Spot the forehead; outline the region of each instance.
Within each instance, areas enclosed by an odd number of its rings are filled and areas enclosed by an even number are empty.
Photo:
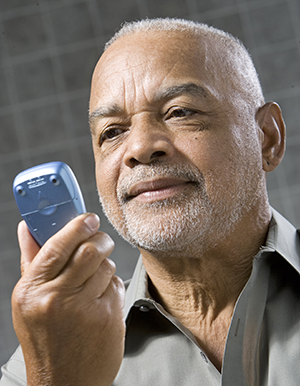
[[[128,36],[124,36],[112,44],[99,60],[93,75],[91,91],[90,109],[93,110],[99,102],[104,103],[111,103],[110,98],[127,98],[134,93],[136,97],[143,93],[145,98],[151,99],[156,92],[177,84],[192,83],[199,83],[212,94],[217,94],[220,82],[216,88],[216,80],[213,62],[218,63],[213,57],[211,50],[207,49],[209,42],[208,38],[200,38],[187,33],[171,32],[150,32],[144,33],[140,32]]]

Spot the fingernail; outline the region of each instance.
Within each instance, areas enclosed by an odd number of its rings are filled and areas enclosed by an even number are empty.
[[[93,213],[86,217],[84,221],[91,231],[94,232],[99,229],[100,224],[100,220],[98,216],[99,215],[97,215]]]

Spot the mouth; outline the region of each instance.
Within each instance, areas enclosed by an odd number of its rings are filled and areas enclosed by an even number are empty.
[[[150,203],[156,201],[160,201],[179,194],[183,192],[189,184],[194,183],[193,181],[183,179],[173,178],[160,178],[155,180],[138,182],[130,187],[127,192],[124,196],[123,201],[125,203],[134,199],[136,201],[142,203]]]

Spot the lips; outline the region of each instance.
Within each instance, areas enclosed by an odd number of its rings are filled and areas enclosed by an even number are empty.
[[[185,179],[171,178],[162,178],[149,181],[144,181],[133,184],[127,191],[125,201],[128,201],[134,198],[141,202],[148,202],[160,200],[165,199],[176,194],[180,193],[191,181]]]
[[[124,205],[131,201],[145,203],[158,202],[173,196],[180,196],[183,192],[186,193],[188,188],[191,184],[197,189],[204,189],[204,178],[199,169],[190,164],[182,164],[164,163],[156,161],[149,165],[144,165],[142,164],[135,166],[134,170],[119,178],[117,189],[117,195],[120,205]]]

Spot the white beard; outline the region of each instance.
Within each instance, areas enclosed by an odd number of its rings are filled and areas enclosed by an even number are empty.
[[[233,231],[243,215],[252,206],[249,200],[249,187],[246,182],[249,175],[242,178],[235,177],[234,185],[230,199],[218,181],[214,181],[210,175],[207,179],[211,184],[208,188],[202,174],[197,168],[190,165],[169,165],[159,161],[150,164],[136,166],[129,177],[125,177],[118,185],[117,192],[119,206],[117,210],[108,198],[100,197],[103,210],[109,220],[122,237],[135,246],[150,252],[158,252],[187,251],[196,248],[198,254],[204,253],[207,248],[212,248],[222,241]],[[175,177],[187,179],[192,182],[183,193],[166,199],[149,203],[140,203],[134,200],[126,200],[126,194],[131,186],[137,182],[160,177]],[[259,190],[256,186],[256,192],[251,187],[253,203]],[[118,220],[120,216],[118,210],[122,212],[122,223]]]

